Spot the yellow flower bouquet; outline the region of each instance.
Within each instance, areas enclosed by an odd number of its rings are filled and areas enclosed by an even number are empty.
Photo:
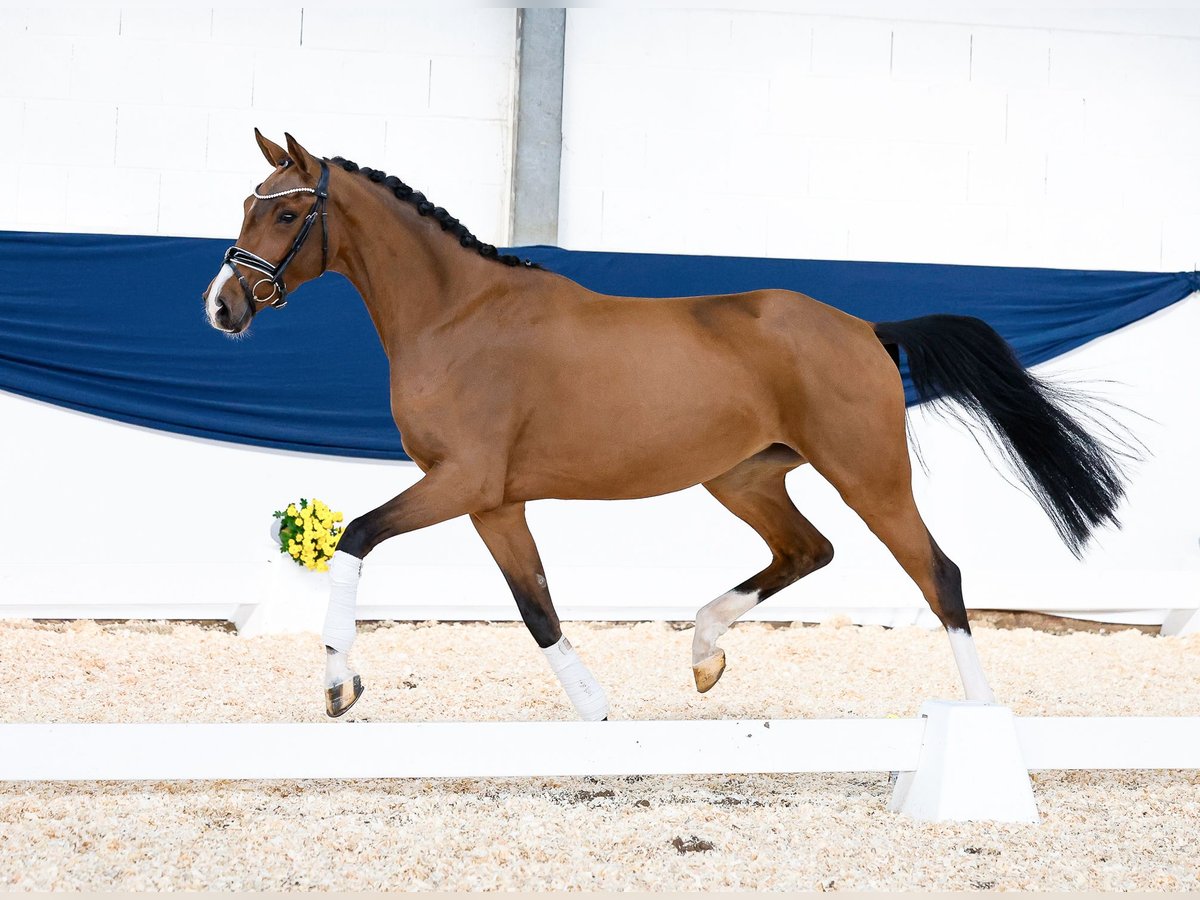
[[[337,524],[343,521],[343,512],[333,512],[326,504],[314,498],[311,502],[303,497],[297,503],[291,503],[283,510],[274,512],[273,517],[279,520],[278,537],[281,553],[289,554],[296,563],[310,570],[328,571],[328,561],[335,551],[344,528]]]

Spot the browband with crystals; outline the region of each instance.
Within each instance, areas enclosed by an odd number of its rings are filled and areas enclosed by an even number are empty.
[[[307,187],[297,187],[265,195],[259,194],[257,188],[253,191],[253,195],[258,199],[265,200],[272,199],[291,194],[303,192],[313,193],[317,192],[315,188]]]

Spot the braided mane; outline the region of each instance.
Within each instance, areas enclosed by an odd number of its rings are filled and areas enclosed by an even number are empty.
[[[438,222],[442,229],[455,237],[462,247],[474,250],[481,256],[509,266],[521,266],[532,269],[543,269],[540,265],[528,259],[522,259],[513,255],[499,253],[495,246],[480,241],[456,218],[449,214],[447,210],[428,201],[423,193],[415,190],[396,177],[388,175],[380,170],[360,166],[339,156],[329,160],[348,172],[362,174],[371,181],[385,186],[399,199],[413,205],[421,216],[431,216]]]

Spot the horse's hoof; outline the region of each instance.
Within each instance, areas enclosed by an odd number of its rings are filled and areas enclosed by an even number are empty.
[[[698,692],[704,693],[710,690],[720,678],[725,668],[725,656],[724,651],[718,648],[714,654],[693,667],[693,672]]]
[[[356,673],[350,681],[343,681],[332,687],[326,687],[325,694],[327,717],[336,718],[341,716],[351,709],[364,692],[360,677]]]

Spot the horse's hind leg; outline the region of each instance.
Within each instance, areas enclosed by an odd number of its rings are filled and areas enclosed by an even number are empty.
[[[604,692],[561,631],[560,623],[552,602],[539,554],[526,522],[523,502],[471,515],[472,522],[501,570],[512,592],[523,620],[581,718],[591,721],[607,719],[608,705]]]
[[[877,408],[859,409],[854,417],[840,416],[841,429],[828,429],[826,442],[808,454],[813,466],[836,487],[845,502],[856,511],[873,533],[883,542],[919,589],[947,632],[968,700],[995,701],[981,668],[968,621],[959,568],[942,552],[928,531],[915,504],[911,484],[911,470],[904,427],[904,409],[899,393],[882,401]]]
[[[724,653],[715,642],[736,619],[762,601],[830,562],[833,556],[833,546],[794,506],[786,490],[785,475],[804,460],[790,451],[778,447],[753,457],[704,485],[719,502],[753,528],[767,544],[772,554],[771,563],[759,573],[706,605],[697,615],[693,641],[693,669],[697,690],[706,693],[720,677],[725,667]]]
[[[996,701],[982,670],[971,632],[963,597],[960,570],[942,551],[927,530],[912,498],[911,489],[906,485],[902,491],[898,486],[891,495],[863,496],[849,502],[875,534],[883,542],[920,589],[947,632],[967,699],[992,703]]]

